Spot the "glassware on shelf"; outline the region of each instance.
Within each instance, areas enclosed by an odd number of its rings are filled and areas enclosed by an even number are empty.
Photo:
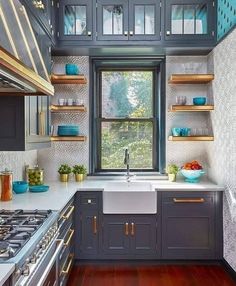
[[[185,105],[187,101],[186,96],[176,96],[176,105]]]

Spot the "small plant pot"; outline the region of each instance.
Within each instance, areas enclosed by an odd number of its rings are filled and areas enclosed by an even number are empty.
[[[175,182],[176,180],[176,174],[168,174],[168,178],[170,182]]]
[[[60,174],[60,181],[63,182],[68,182],[69,180],[69,174]]]
[[[84,180],[84,174],[75,174],[75,178],[76,182],[80,182]]]

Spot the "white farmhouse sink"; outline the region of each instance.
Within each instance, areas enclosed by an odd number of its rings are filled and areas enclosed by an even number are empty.
[[[106,214],[155,214],[157,211],[157,193],[152,187],[150,183],[142,182],[131,182],[114,181],[107,183],[104,189],[103,196],[103,213]]]

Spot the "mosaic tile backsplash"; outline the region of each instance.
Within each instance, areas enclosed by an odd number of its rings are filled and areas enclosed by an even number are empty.
[[[212,92],[214,96],[215,111],[211,113],[211,120],[213,124],[213,128],[215,140],[212,144],[208,145],[207,152],[209,164],[209,173],[211,178],[216,182],[225,186],[224,201],[224,257],[227,261],[234,269],[236,272],[236,185],[236,83],[235,79],[236,71],[236,30],[235,30],[224,39],[213,51],[208,58],[208,68],[209,72],[214,71],[215,79],[212,83]]]

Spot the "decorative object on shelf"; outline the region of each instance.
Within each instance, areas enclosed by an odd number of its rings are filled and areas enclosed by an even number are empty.
[[[67,64],[66,63],[65,68],[66,75],[78,75],[79,73],[79,67],[75,64]]]
[[[56,74],[52,74],[51,77],[51,83],[54,84],[86,84],[87,82],[87,80],[83,74],[77,75],[66,75]]]
[[[173,128],[172,129],[172,135],[175,136],[181,136],[181,128],[175,127]]]
[[[28,182],[24,181],[14,181],[13,184],[13,190],[15,194],[19,194],[27,192],[27,191],[29,187],[29,186]]]
[[[213,74],[172,74],[168,82],[170,83],[168,84],[205,84],[210,82],[215,79]]]
[[[0,172],[0,183],[1,197],[1,201],[8,201],[12,200],[12,189],[13,173],[14,172],[10,171],[6,168],[4,171]]]
[[[58,136],[78,136],[79,134],[79,126],[77,125],[60,125],[58,126],[58,130],[57,132]]]
[[[72,171],[70,166],[67,164],[63,164],[59,167],[58,172],[60,175],[60,181],[63,182],[68,182],[69,180],[69,176]]]
[[[167,166],[166,171],[168,175],[168,178],[170,182],[175,182],[176,180],[176,176],[179,170],[179,167],[178,166],[174,164],[171,164]]]
[[[191,183],[195,183],[199,182],[199,178],[204,174],[205,174],[205,170],[204,172],[203,169],[201,165],[197,160],[193,160],[192,162],[188,162],[184,164],[184,165],[181,169],[181,174],[185,177],[185,181]]]
[[[86,175],[87,171],[86,167],[83,165],[76,165],[74,166],[73,167],[72,172],[74,173],[76,182],[80,182],[84,180]]]
[[[63,106],[66,105],[66,100],[63,98],[59,98],[58,100],[58,104],[59,106]]]
[[[181,128],[181,136],[189,136],[191,131],[191,129],[186,127],[185,128]]]
[[[183,136],[185,137],[190,135],[190,133],[191,129],[186,127],[178,128],[179,127],[176,127],[172,128],[172,135],[175,136]]]
[[[214,106],[212,105],[172,105],[170,111],[175,112],[199,112],[210,111],[214,110]]]
[[[74,104],[74,100],[71,98],[70,97],[67,101],[67,105],[70,106],[72,106]]]
[[[201,105],[205,105],[206,103],[206,97],[197,97],[193,98],[193,104],[198,106]]]
[[[187,101],[186,96],[176,96],[176,104],[179,105],[185,105]]]
[[[39,166],[37,165],[33,168],[26,168],[26,174],[27,180],[30,186],[39,185],[43,185],[44,183],[44,170],[39,168]]]
[[[171,141],[177,141],[181,142],[186,141],[214,141],[214,136],[185,136],[187,137],[183,136],[169,136],[168,140]]]

